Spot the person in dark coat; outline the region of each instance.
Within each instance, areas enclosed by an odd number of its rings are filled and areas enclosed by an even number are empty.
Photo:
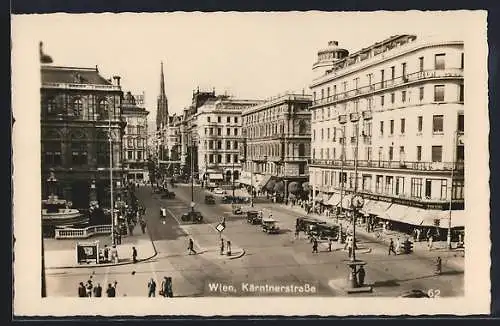
[[[358,285],[362,287],[364,285],[365,275],[366,275],[363,266],[360,266],[358,272],[357,271],[358,277]]]
[[[192,239],[190,237],[188,245],[189,255],[194,254],[196,254],[196,251],[194,249],[194,243]]]
[[[108,283],[108,287],[106,291],[107,295],[107,297],[116,297],[116,288],[117,282],[115,281],[113,285],[110,283]]]
[[[145,234],[146,228],[146,224],[145,220],[141,218],[140,220],[140,224],[141,228],[143,234]]]
[[[391,237],[389,246],[388,251],[388,255],[391,255],[391,252],[395,254],[393,255],[397,255],[397,254],[394,247],[394,242],[392,238]]]
[[[102,288],[100,284],[101,283],[97,283],[97,287],[96,285],[93,289],[93,292],[95,297],[102,297]]]
[[[148,297],[155,297],[156,287],[156,283],[152,277],[148,283]]]
[[[107,245],[104,246],[103,254],[104,260],[106,263],[109,262],[109,249]]]
[[[312,252],[314,253],[318,253],[318,243],[316,238],[313,238],[313,243]]]
[[[137,249],[134,247],[132,247],[132,253],[133,263],[137,263]]]
[[[81,282],[79,283],[78,292],[78,297],[87,297],[86,289],[83,282]]]

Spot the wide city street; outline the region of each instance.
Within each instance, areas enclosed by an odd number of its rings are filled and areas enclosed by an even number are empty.
[[[116,280],[118,296],[148,296],[147,282],[153,277],[159,285],[164,276],[172,276],[174,297],[209,296],[238,296],[265,295],[261,292],[252,292],[252,285],[275,285],[313,287],[316,291],[280,294],[289,295],[347,296],[339,286],[348,276],[347,253],[335,243],[333,252],[328,252],[325,244],[320,244],[319,253],[313,254],[311,245],[302,232],[299,239],[295,239],[294,230],[295,220],[299,215],[273,204],[254,204],[258,209],[265,206],[264,215],[272,211],[273,217],[279,221],[281,232],[273,235],[262,232],[260,226],[248,224],[244,215],[231,215],[231,204],[221,204],[219,194],[216,205],[204,205],[204,197],[207,191],[196,185],[194,191],[195,209],[204,215],[203,224],[180,223],[180,215],[190,209],[191,189],[190,185],[179,185],[172,189],[176,194],[176,199],[161,199],[159,194],[153,194],[150,187],[141,187],[136,192],[140,202],[146,207],[146,219],[150,236],[158,253],[153,259],[135,264],[95,268],[51,269],[46,272],[48,296],[76,296],[78,283],[86,281],[90,275],[103,286]],[[444,268],[441,276],[433,276],[434,265],[431,260],[413,255],[388,256],[386,245],[360,238],[358,243],[361,249],[356,258],[366,261],[366,282],[374,287],[372,293],[354,294],[360,296],[398,296],[407,290],[414,289],[438,291],[441,297],[458,296],[463,295],[463,271]],[[219,252],[220,235],[215,228],[224,215],[226,219],[226,227],[221,236],[232,242],[234,257],[221,256]],[[187,248],[190,236],[194,242],[197,254],[189,256]],[[167,209],[167,217],[163,222],[159,214],[161,206]]]

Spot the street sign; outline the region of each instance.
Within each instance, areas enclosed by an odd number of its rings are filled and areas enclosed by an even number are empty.
[[[225,226],[221,223],[220,223],[216,226],[216,230],[220,232],[222,232],[225,228]]]

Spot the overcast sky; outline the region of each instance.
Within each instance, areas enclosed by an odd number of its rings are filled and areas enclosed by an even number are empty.
[[[159,92],[160,76],[160,61],[164,62],[165,83],[170,112],[179,112],[191,103],[192,90],[197,87],[210,89],[214,86],[217,93],[227,92],[235,97],[251,99],[267,98],[288,90],[309,92],[308,87],[312,77],[311,68],[316,58],[318,49],[326,47],[329,40],[337,40],[339,45],[353,52],[396,34],[438,35],[460,40],[467,25],[457,12],[440,13],[410,12],[333,13],[319,12],[291,12],[287,13],[176,13],[154,14],[86,14],[74,15],[62,14],[19,16],[14,18],[13,37],[30,37],[35,42],[44,41],[44,52],[53,57],[54,65],[88,67],[98,66],[103,76],[109,78],[116,74],[121,76],[123,90],[146,94],[146,108],[151,111],[150,119],[154,120],[156,115],[156,98]]]

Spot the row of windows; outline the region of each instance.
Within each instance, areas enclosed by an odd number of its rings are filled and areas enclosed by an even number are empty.
[[[267,137],[275,135],[284,133],[284,122],[280,120],[279,124],[275,123],[261,124],[262,125],[253,126],[246,128],[246,133],[248,138],[252,138]],[[299,120],[297,125],[298,127],[297,129],[293,128],[291,133],[298,133],[298,135],[307,135],[307,123],[303,120]]]
[[[222,141],[216,141],[210,140],[204,142],[204,149],[207,149],[207,143],[208,145],[208,149],[223,149],[222,146]],[[226,145],[224,149],[228,150],[233,149],[235,150],[239,148],[239,142],[237,141],[228,141],[230,140],[226,141]]]
[[[67,105],[64,98],[60,98],[58,102],[55,97],[49,97],[42,102],[42,113],[49,117],[52,116],[65,115],[80,118],[86,120],[106,120],[110,118],[114,118],[119,115],[119,106],[114,107],[113,105],[109,104],[106,99],[97,99],[97,105],[93,105],[93,99],[92,97],[85,107],[81,98],[77,98]]]
[[[313,121],[321,121],[336,117],[339,114],[345,114],[346,111],[359,112],[360,108],[358,99],[350,102],[340,105],[340,110],[337,110],[337,105],[335,104],[331,107],[318,109],[314,109],[312,117]],[[393,92],[388,95],[379,95],[379,103],[381,108],[387,106],[389,100],[391,104],[396,104],[396,99],[399,95],[399,103],[403,104],[410,101],[410,92],[409,89],[398,92]],[[446,85],[434,85],[434,93],[433,102],[445,102],[445,91]],[[367,97],[365,110],[373,110],[375,105],[374,101],[374,97]],[[460,102],[464,102],[464,85],[460,83],[459,87],[457,100]],[[425,87],[418,87],[418,101],[423,102],[425,95]]]
[[[205,162],[212,163],[210,164],[219,163],[223,164],[226,163],[239,163],[238,154],[227,154],[224,156],[221,154],[205,154]],[[225,158],[224,162],[223,158]]]
[[[222,128],[205,128],[205,135],[208,135],[213,136],[215,131],[217,134],[217,136],[222,136]],[[236,128],[232,128],[234,137],[235,136],[238,136],[239,132],[237,131],[240,129]],[[226,128],[226,134],[224,135],[230,136],[231,134],[231,128]]]
[[[256,164],[248,163],[250,164],[245,164],[244,169],[244,170],[248,171],[252,171],[255,173],[260,173],[277,175],[281,175],[286,172],[285,171],[284,166],[282,165],[263,163],[264,164]],[[297,163],[298,170],[297,173],[299,175],[303,175],[305,174],[307,169],[305,168],[307,167],[305,163]]]
[[[146,127],[144,126],[127,126],[127,130],[126,134],[132,135],[133,134],[137,134],[142,135],[140,134],[146,133]]]
[[[145,155],[144,155],[143,151],[132,151],[127,151],[127,157],[126,155],[127,160],[141,160],[145,159]],[[134,152],[135,152],[135,156],[134,153]]]
[[[342,154],[340,150],[337,157],[337,151],[334,147],[330,152],[330,148],[318,148],[320,149],[313,148],[312,153],[312,158],[327,159],[342,159]],[[379,161],[385,161],[386,159],[385,153],[387,153],[387,160],[392,161],[396,160],[394,146],[388,146],[385,151],[383,146],[378,148],[378,155],[376,159]],[[431,146],[431,162],[442,162],[443,156],[443,146],[439,145]],[[464,146],[461,145],[456,147],[456,161],[464,161]],[[372,147],[365,147],[364,152],[365,152],[364,156],[367,161],[373,160]],[[418,162],[422,161],[422,146],[420,145],[415,147],[415,157]],[[404,162],[406,158],[405,146],[399,146],[399,161]]]
[[[42,153],[42,165],[53,166],[59,166],[63,165],[62,144],[59,142],[48,142],[43,144]],[[73,142],[70,149],[71,155],[71,159],[70,163],[74,166],[88,165],[88,154],[87,143]],[[109,144],[105,143],[97,143],[95,155],[97,165],[101,166],[105,166],[109,165]]]
[[[133,138],[128,138],[126,142],[127,148],[144,148],[146,145],[146,139],[140,138],[139,139]]]
[[[345,129],[337,129],[337,127],[331,128],[322,128],[318,129],[319,135],[319,140],[331,140],[335,142],[337,138],[337,131],[340,131],[340,137],[341,139]],[[435,134],[440,134],[444,133],[444,115],[432,115],[432,132]],[[372,122],[364,120],[363,123],[362,136],[372,136]],[[464,115],[459,113],[457,120],[457,132],[464,132]],[[403,136],[406,132],[406,118],[399,118],[399,134]],[[417,116],[417,133],[422,133],[424,123],[423,116]],[[395,135],[395,120],[391,119],[389,122],[389,135]],[[379,121],[379,136],[382,137],[385,131],[385,121]],[[316,141],[317,139],[316,129],[313,129],[312,141]],[[352,133],[351,137],[356,137],[356,128],[351,128]]]
[[[446,69],[446,56],[444,53],[434,54],[434,70],[442,70]],[[386,69],[381,69],[378,74],[378,81],[382,83],[386,80],[386,77],[389,77],[390,81],[396,79],[396,66],[391,66],[389,69],[389,76],[386,76]],[[321,99],[330,97],[330,90],[332,90],[334,97],[337,93],[337,85],[333,85],[332,89],[329,87],[326,88],[326,94],[325,89],[321,89],[319,94]],[[407,62],[403,62],[400,66],[400,76],[406,77],[408,73],[407,68]],[[374,73],[370,73],[366,75],[366,85],[370,86],[375,82]],[[424,72],[424,57],[418,57],[418,72]],[[357,89],[361,87],[360,80],[361,78],[357,77],[352,80],[352,89]],[[341,92],[348,92],[348,81],[342,81],[342,87]],[[464,56],[462,52],[461,57],[461,61],[460,68],[463,69],[464,67]],[[313,101],[316,101],[317,97],[317,93],[313,91]]]
[[[251,114],[243,117],[243,124],[253,124],[260,123],[265,121],[269,121],[276,120],[280,114],[280,113],[285,112],[288,108],[288,104],[281,104],[283,105],[273,107],[257,112]]]
[[[362,191],[391,196],[407,196],[418,199],[434,199],[445,200],[449,199],[449,179],[435,179],[411,177],[363,174],[358,179],[358,186]],[[338,187],[336,188],[354,189],[356,181],[355,173],[350,172],[322,171],[321,177],[322,185]],[[452,195],[452,199],[464,199],[464,184],[463,180],[454,180],[453,184]],[[409,180],[410,189],[405,189],[405,180]]]
[[[233,121],[234,123],[238,123],[239,119],[236,115],[234,118],[233,116]],[[222,118],[221,116],[217,116],[217,123],[221,123],[222,122]],[[232,117],[228,116],[226,118],[226,123],[231,123],[231,118]],[[207,122],[211,123],[211,117],[209,116],[207,116]]]
[[[283,156],[285,155],[285,143],[279,144],[271,144],[263,145],[265,144],[257,145],[248,145],[248,155],[255,157],[259,157],[266,156],[270,157]],[[306,157],[306,148],[305,144],[301,143],[299,144],[293,144],[293,151],[297,150],[296,155],[300,157]]]

